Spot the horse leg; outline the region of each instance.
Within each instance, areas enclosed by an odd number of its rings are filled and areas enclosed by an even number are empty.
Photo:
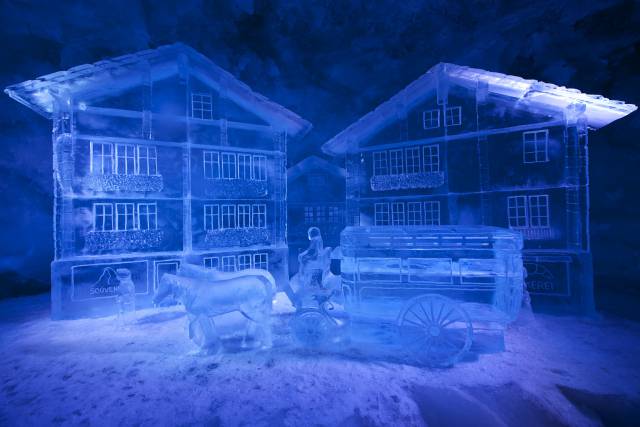
[[[201,351],[209,355],[218,353],[221,347],[220,342],[213,319],[205,315],[199,315],[191,321],[189,328],[189,335],[193,342],[201,348]]]

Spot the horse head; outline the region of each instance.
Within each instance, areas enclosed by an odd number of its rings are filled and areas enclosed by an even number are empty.
[[[161,302],[168,296],[174,293],[173,286],[174,281],[170,279],[174,276],[170,274],[164,274],[158,284],[155,294],[153,298],[153,304],[156,306]]]

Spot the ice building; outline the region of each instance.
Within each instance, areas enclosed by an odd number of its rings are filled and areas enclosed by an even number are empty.
[[[344,156],[347,173],[346,184],[346,212],[348,225],[463,225],[480,224],[511,228],[520,231],[524,238],[523,260],[528,273],[526,281],[535,307],[587,312],[593,309],[593,279],[589,237],[589,217],[588,130],[600,128],[634,111],[636,106],[552,84],[457,65],[441,63],[435,66],[390,99],[348,127],[323,145],[323,151],[330,155]]]
[[[288,169],[288,242],[290,251],[289,272],[291,276],[298,271],[298,254],[307,249],[309,242],[307,235],[308,228],[316,225],[321,231],[324,245],[335,249],[340,243],[340,233],[345,225],[344,211],[345,197],[345,180],[346,174],[344,169],[328,161],[317,156],[309,156]]]
[[[175,44],[80,66],[8,87],[5,91],[9,96],[53,121],[53,142],[55,258],[52,264],[52,317],[69,318],[114,313],[118,281],[114,271],[127,268],[135,285],[138,307],[150,304],[154,289],[163,273],[175,271],[184,254],[208,267],[229,271],[254,267],[268,269],[280,281],[288,280],[288,250],[286,242],[286,148],[288,140],[303,136],[312,126],[297,115],[257,93],[193,49],[183,44]]]

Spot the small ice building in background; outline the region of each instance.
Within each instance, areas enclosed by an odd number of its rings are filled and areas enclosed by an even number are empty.
[[[286,146],[289,139],[302,137],[311,127],[310,123],[257,93],[193,49],[183,44],[175,44],[76,67],[8,87],[5,91],[9,96],[53,121],[53,142],[55,259],[52,264],[52,316],[57,319],[115,314],[118,283],[107,271],[127,268],[135,285],[138,307],[149,305],[159,278],[166,272],[174,272],[185,253],[208,267],[231,271],[254,267],[268,269],[279,282],[288,280],[288,250],[286,242]]]
[[[288,169],[288,242],[290,250],[289,271],[291,277],[298,272],[298,254],[308,248],[309,242],[307,232],[310,227],[318,227],[321,231],[324,246],[335,248],[340,245],[340,233],[345,225],[344,209],[345,201],[345,180],[346,174],[345,169],[317,156],[309,156]]]
[[[636,106],[537,81],[467,67],[441,63],[435,66],[403,90],[351,125],[323,145],[325,154],[344,157],[347,171],[346,188],[346,216],[348,225],[420,226],[425,225],[489,225],[519,230],[524,238],[523,260],[528,273],[527,285],[535,307],[563,308],[575,312],[590,312],[593,308],[593,277],[589,238],[588,128],[598,129],[634,111]]]

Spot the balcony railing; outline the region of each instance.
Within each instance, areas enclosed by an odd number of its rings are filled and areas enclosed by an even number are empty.
[[[205,179],[205,194],[207,197],[218,198],[225,198],[248,199],[268,196],[268,186],[267,181],[248,180],[240,179]]]
[[[123,174],[90,174],[84,180],[86,187],[92,190],[111,192],[161,192],[163,189],[163,177],[160,175],[145,175]]]
[[[226,247],[239,246],[243,247],[260,244],[269,244],[269,231],[264,228],[238,228],[236,229],[230,229],[210,230],[206,231],[205,242],[209,247]]]
[[[159,249],[164,235],[162,230],[127,230],[123,231],[91,231],[85,235],[85,247],[91,253],[111,252],[112,251],[122,252],[152,250]]]
[[[444,184],[444,172],[429,172],[427,173],[413,173],[393,175],[376,175],[371,177],[370,181],[371,189],[374,191],[383,191],[409,189],[426,188],[436,188]]]

